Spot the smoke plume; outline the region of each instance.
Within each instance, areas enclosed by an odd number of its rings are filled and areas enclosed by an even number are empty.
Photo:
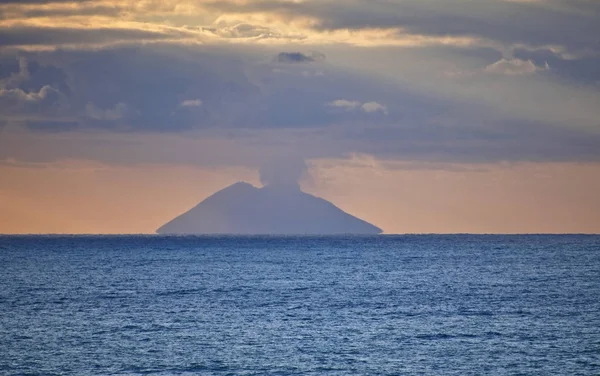
[[[291,189],[300,190],[299,182],[307,172],[307,166],[305,160],[301,158],[284,157],[269,161],[262,166],[260,170],[260,180],[264,187],[265,186],[274,187],[282,189]]]

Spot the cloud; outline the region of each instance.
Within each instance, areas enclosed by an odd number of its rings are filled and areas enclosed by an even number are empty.
[[[340,99],[329,102],[325,104],[330,107],[340,108],[349,111],[359,109],[366,113],[370,113],[381,112],[387,115],[388,113],[387,107],[379,103],[374,101],[368,102],[363,103],[358,101],[352,101],[343,99]]]
[[[34,4],[38,5],[39,4],[60,3],[64,2],[65,3],[71,2],[73,0],[1,0],[0,4]]]
[[[370,113],[375,112],[381,112],[387,115],[388,113],[387,107],[376,102],[367,102],[363,104],[362,103],[361,109],[366,112]]]
[[[13,89],[0,89],[0,96],[8,101],[14,101],[15,103],[22,102],[40,102],[59,94],[57,90],[49,86],[43,86],[39,92],[26,92],[19,88]]]
[[[306,70],[302,72],[302,76],[305,77],[316,77],[323,76],[326,74],[322,71],[315,71],[313,72]]]
[[[575,57],[590,53],[599,58],[600,52],[595,37],[600,31],[600,4],[594,2],[553,0],[530,2],[518,2],[486,0],[473,4],[457,0],[434,2],[415,0],[405,0],[397,2],[375,0],[368,3],[354,0],[341,2],[333,0],[325,1],[293,1],[266,0],[262,1],[230,1],[208,2],[202,5],[205,9],[255,20],[259,20],[273,28],[292,29],[304,36],[305,40],[315,43],[345,43],[354,45],[423,47],[432,45],[465,48],[482,47],[505,51],[515,48],[545,49],[565,58],[569,56]]]
[[[361,106],[361,102],[357,101],[351,101],[343,99],[339,99],[327,103],[328,106],[340,108],[348,110],[352,110],[356,108]]]
[[[19,88],[9,89],[0,89],[0,107],[2,110],[0,114],[0,119],[5,118],[33,119],[51,116],[60,116],[66,111],[68,104],[63,93],[50,86],[44,86],[37,91],[25,91]]]
[[[58,118],[68,117],[70,106],[68,98],[69,89],[65,82],[61,71],[43,66],[36,62],[30,62],[24,55],[17,58],[9,59],[10,63],[6,68],[6,76],[0,79],[0,119],[7,121],[15,120],[26,121],[40,121]],[[0,59],[0,67],[3,67],[5,62]]]
[[[107,121],[123,119],[127,114],[130,110],[126,104],[122,102],[118,102],[113,108],[101,109],[89,102],[86,106],[86,115],[92,119],[97,120],[107,120]]]
[[[202,105],[202,101],[199,99],[188,99],[181,102],[180,107],[199,107]]]
[[[532,74],[540,71],[549,70],[549,66],[541,67],[536,66],[531,60],[522,60],[517,58],[509,59],[504,59],[504,58],[496,62],[485,67],[484,71],[488,73],[500,74],[509,75],[517,75]]]
[[[24,158],[31,153],[41,160],[67,155],[71,158],[104,159],[126,163],[248,164],[261,167],[268,156],[279,155],[293,149],[303,150],[302,158],[341,157],[350,153],[366,153],[378,157],[436,161],[485,162],[507,160],[594,160],[600,158],[600,141],[596,130],[598,110],[593,92],[552,83],[550,75],[522,75],[519,80],[508,80],[500,75],[478,75],[450,82],[435,75],[431,55],[416,55],[414,61],[420,70],[412,70],[401,64],[393,76],[401,76],[403,81],[377,75],[368,70],[344,68],[339,61],[358,67],[363,50],[353,49],[347,56],[333,49],[334,58],[318,65],[278,63],[271,58],[279,53],[277,47],[245,48],[238,46],[185,46],[154,43],[150,45],[98,49],[19,52],[19,57],[7,52],[0,56],[1,75],[6,97],[13,96],[25,104],[17,111],[14,104],[0,106],[0,114],[7,127],[41,133],[76,133],[81,131],[115,135],[100,148],[91,140],[67,142],[41,148],[31,140],[13,143],[22,147],[3,150],[7,157]],[[392,51],[369,50],[361,59],[375,71],[386,71],[384,64],[397,65],[386,57],[399,55]],[[475,56],[473,66],[480,70],[501,58],[492,53]],[[154,137],[191,138],[190,144],[169,143],[165,141],[141,142]],[[313,68],[326,72],[324,76],[306,78],[302,73]],[[201,98],[201,111],[182,110],[182,103],[194,104]],[[135,138],[122,145],[123,130]],[[432,86],[419,86],[414,83],[428,78]],[[285,70],[286,74],[274,73],[273,68]],[[344,92],[361,97],[340,97]],[[565,95],[577,100],[564,102]],[[167,150],[179,150],[174,157]],[[140,149],[130,146],[140,142]]]
[[[599,63],[598,59],[592,56],[581,56],[576,59],[571,59],[563,58],[545,50],[538,50],[534,51],[523,49],[517,49],[512,52],[514,57],[525,61],[530,60],[539,68],[543,68],[552,72],[552,76],[557,77],[566,82],[570,82],[574,85],[588,85],[600,79],[600,70],[598,69]]]
[[[18,62],[18,72],[12,72],[7,78],[0,80],[0,88],[4,89],[8,89],[18,87],[24,81],[31,79],[28,68],[28,63],[27,59],[23,57],[17,58]]]
[[[18,26],[4,27],[0,25],[0,46],[47,46],[99,44],[117,43],[127,41],[162,40],[172,37],[169,32],[156,30],[146,30],[131,28],[99,28],[57,27],[35,26]]]
[[[82,127],[111,128],[110,120],[116,121],[126,119],[128,129],[140,131],[165,130],[174,131],[233,123],[243,121],[243,109],[236,110],[232,104],[238,102],[241,106],[254,94],[258,92],[258,88],[248,81],[238,57],[233,56],[232,52],[211,48],[197,50],[154,45],[147,47],[125,47],[92,51],[33,52],[26,54],[30,68],[35,67],[37,71],[31,73],[31,78],[20,83],[24,91],[39,90],[38,82],[51,85],[64,93],[71,109],[69,116]],[[207,105],[205,111],[178,111],[183,107],[190,107],[198,104]]]
[[[312,62],[315,60],[311,57],[303,54],[299,52],[282,52],[277,55],[276,60],[277,62],[282,63],[301,63]]]
[[[366,3],[358,0],[296,1],[269,0],[251,1],[215,1],[209,0],[174,2],[121,1],[83,2],[35,0],[20,2],[10,0],[1,7],[0,45],[26,47],[54,47],[85,48],[133,42],[146,43],[159,40],[176,44],[212,43],[277,44],[287,46],[291,43],[314,47],[321,45],[402,46],[406,47],[451,46],[461,49],[479,47],[505,51],[516,48],[545,49],[563,57],[600,56],[595,36],[599,33],[600,4],[589,1],[507,1],[485,0],[474,5],[460,0],[437,2],[406,0],[399,2],[376,0]]]
[[[26,162],[46,162],[67,159],[91,160],[114,165],[160,164],[165,165],[191,165],[212,167],[239,166],[256,169],[269,167],[269,162],[300,150],[299,157],[309,160],[324,158],[345,158],[355,153],[368,154],[378,159],[436,163],[496,163],[504,161],[517,162],[569,162],[600,161],[600,135],[592,133],[569,130],[553,129],[516,122],[512,124],[493,124],[498,129],[488,128],[475,130],[467,126],[457,129],[449,129],[443,126],[399,127],[373,127],[325,129],[260,129],[235,132],[231,130],[172,133],[154,133],[95,131],[78,132],[74,129],[59,130],[55,127],[42,129],[51,133],[8,128],[3,131],[0,160],[10,158]]]
[[[248,38],[256,40],[258,39],[273,38],[284,38],[284,35],[266,26],[254,25],[247,23],[240,23],[230,26],[219,26],[212,28],[203,28],[207,31],[224,38],[232,38],[236,39],[241,38]]]

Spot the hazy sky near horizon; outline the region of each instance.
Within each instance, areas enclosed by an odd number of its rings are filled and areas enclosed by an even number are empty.
[[[300,182],[303,190],[321,196],[390,233],[419,232],[600,232],[600,2],[591,0],[328,0],[134,1],[7,0],[0,5],[0,233],[148,233],[224,186],[243,179],[260,186],[259,169],[276,161],[305,160],[307,169]]]

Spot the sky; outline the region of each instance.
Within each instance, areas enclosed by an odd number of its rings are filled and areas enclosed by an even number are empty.
[[[260,171],[272,165],[293,169],[300,160],[303,170],[299,183],[303,190],[321,197],[391,233],[600,233],[600,1],[591,0],[194,0],[88,0],[2,0],[0,8],[0,233],[149,233],[224,186],[243,180],[261,187]]]

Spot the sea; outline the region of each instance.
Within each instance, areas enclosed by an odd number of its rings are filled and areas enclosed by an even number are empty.
[[[0,375],[600,375],[600,235],[452,235],[346,236],[0,236]]]

